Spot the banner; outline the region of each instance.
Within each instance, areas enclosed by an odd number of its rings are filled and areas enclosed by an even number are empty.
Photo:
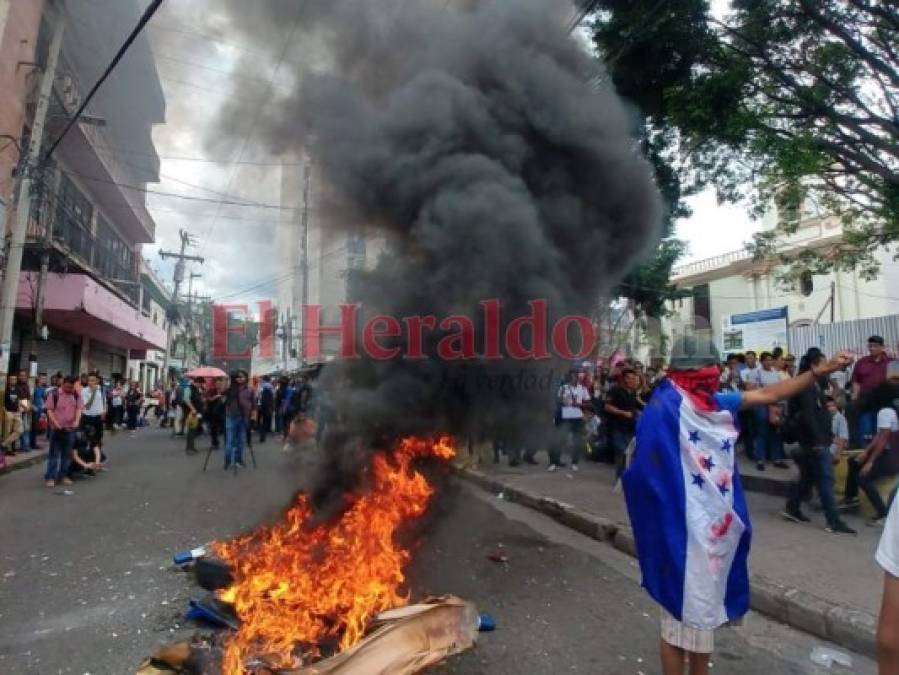
[[[764,351],[770,351],[777,347],[783,348],[785,352],[789,351],[788,340],[788,313],[787,306],[748,313],[730,315],[723,318],[721,345],[722,355],[729,353],[744,353],[751,350],[759,354]]]

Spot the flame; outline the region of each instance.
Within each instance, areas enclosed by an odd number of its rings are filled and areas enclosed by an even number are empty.
[[[404,438],[390,455],[374,455],[371,468],[371,490],[351,503],[336,523],[311,524],[312,510],[307,498],[302,495],[288,512],[285,521],[230,542],[216,544],[213,551],[233,568],[235,582],[218,596],[233,605],[241,621],[239,630],[226,644],[222,671],[227,675],[241,675],[250,656],[263,655],[274,668],[295,668],[302,665],[294,653],[298,646],[313,649],[324,640],[338,640],[343,651],[360,641],[371,618],[380,612],[405,604],[407,600],[398,591],[405,578],[402,569],[410,557],[409,551],[394,543],[394,534],[403,522],[424,514],[433,492],[422,474],[410,468],[416,458],[433,457],[448,460],[456,455],[450,437],[436,439]]]

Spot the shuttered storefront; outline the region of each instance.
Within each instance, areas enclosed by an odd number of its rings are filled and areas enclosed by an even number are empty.
[[[75,374],[76,355],[80,350],[80,345],[57,338],[50,337],[47,341],[38,341],[37,355],[39,372],[44,372],[50,375],[60,372],[66,376]]]
[[[104,379],[109,379],[115,374],[122,375],[126,374],[127,353],[122,350],[117,350],[101,343],[92,341],[90,345],[89,357],[90,371],[98,370]]]

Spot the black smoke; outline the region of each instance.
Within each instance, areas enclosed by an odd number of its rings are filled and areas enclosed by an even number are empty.
[[[480,326],[482,300],[500,299],[504,323],[527,312],[529,300],[546,300],[552,319],[568,314],[593,315],[604,292],[659,241],[662,206],[647,163],[640,157],[629,115],[592,57],[565,29],[572,10],[567,4],[537,0],[492,0],[445,3],[441,0],[281,0],[233,4],[234,25],[259,38],[258,47],[291,83],[290,93],[252,108],[238,99],[224,111],[219,129],[237,131],[252,119],[258,135],[276,152],[308,153],[318,181],[327,186],[329,226],[361,225],[384,234],[389,250],[356,284],[364,316],[468,315]],[[407,435],[446,431],[466,440],[498,439],[540,447],[549,442],[556,385],[566,366],[562,361],[443,361],[434,356],[439,333],[426,342],[426,361],[361,359],[326,368],[322,382],[339,416],[326,446],[328,484],[345,485],[357,472],[359,439],[370,445]]]

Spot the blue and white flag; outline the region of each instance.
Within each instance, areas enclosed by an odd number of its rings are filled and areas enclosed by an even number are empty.
[[[644,589],[671,615],[689,627],[710,630],[743,616],[749,609],[750,593],[748,570],[751,530],[747,507],[735,463],[735,445],[739,433],[736,421],[741,399],[740,394],[717,394],[706,401],[690,395],[666,378],[656,389],[638,424],[635,456],[622,481],[639,557]]]

